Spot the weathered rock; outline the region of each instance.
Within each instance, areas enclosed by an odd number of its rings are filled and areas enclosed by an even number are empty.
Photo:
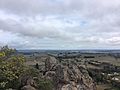
[[[49,71],[51,68],[50,57],[48,57],[45,61],[45,71]]]
[[[30,85],[25,85],[25,86],[20,89],[22,90],[37,90],[35,88]]]
[[[49,56],[48,56],[45,61],[45,71],[49,71],[53,69],[54,69],[54,67],[58,62],[55,57]]]
[[[84,65],[80,66],[78,65],[76,61],[72,61],[72,63],[69,59],[68,62],[69,60],[68,64],[65,64],[59,63],[59,65],[55,58],[53,61],[50,57],[46,59],[45,65],[46,69],[45,68],[46,72],[45,77],[48,79],[52,80],[54,83],[54,90],[96,90],[96,87],[91,77],[90,77],[88,72]]]
[[[21,90],[37,90],[35,89],[36,85],[35,82],[32,77],[28,76],[26,76],[22,78],[21,81],[21,86],[22,86]]]
[[[56,74],[55,75],[55,71],[48,71],[47,73],[46,71],[45,78],[48,79],[53,80],[54,79]]]

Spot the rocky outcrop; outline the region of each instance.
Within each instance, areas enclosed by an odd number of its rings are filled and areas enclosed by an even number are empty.
[[[45,73],[45,78],[52,80],[54,83],[54,90],[96,90],[96,87],[92,79],[89,75],[88,72],[84,66],[77,65],[77,61],[75,64],[71,63],[68,64],[70,65],[64,65],[60,63],[58,64],[54,64],[54,66],[52,62],[52,66],[49,60],[47,58],[47,67],[48,69],[45,70],[47,70],[46,75]],[[48,66],[50,67],[48,68]]]
[[[46,72],[52,70],[53,70],[54,67],[58,62],[55,57],[48,56],[45,61],[45,70]]]
[[[21,78],[21,83],[22,87],[21,90],[37,90],[35,89],[36,85],[32,77],[28,76],[24,76],[26,77]]]

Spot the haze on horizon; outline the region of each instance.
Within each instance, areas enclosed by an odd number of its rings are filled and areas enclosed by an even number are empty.
[[[120,49],[120,0],[0,0],[0,46],[7,45],[19,49]]]

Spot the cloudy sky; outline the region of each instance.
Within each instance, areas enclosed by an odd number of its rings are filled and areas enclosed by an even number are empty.
[[[0,46],[7,45],[19,49],[120,49],[120,0],[0,0]]]

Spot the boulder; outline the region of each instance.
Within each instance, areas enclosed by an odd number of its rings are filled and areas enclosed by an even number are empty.
[[[48,56],[45,61],[45,71],[49,71],[53,69],[54,69],[54,67],[58,62],[56,58],[51,56]]]
[[[26,85],[22,87],[21,90],[37,90],[35,88],[30,85]]]
[[[35,82],[31,76],[26,76],[22,78],[21,81],[21,86],[22,86],[21,90],[37,90],[34,88],[38,85],[35,84]]]

